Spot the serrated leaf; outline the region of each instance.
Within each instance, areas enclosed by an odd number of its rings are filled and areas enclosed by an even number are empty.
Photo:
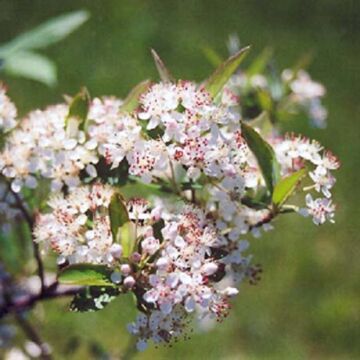
[[[110,222],[112,235],[115,242],[118,237],[118,232],[121,227],[125,224],[129,222],[129,216],[124,199],[123,198],[120,193],[116,192],[112,197],[110,202],[109,209]]]
[[[153,57],[154,61],[160,77],[161,81],[166,82],[175,82],[175,78],[173,76],[167,68],[164,63],[160,57],[154,49],[151,49],[151,53]]]
[[[4,64],[3,69],[7,74],[17,77],[22,77],[40,82],[50,87],[52,87],[56,84],[57,80],[56,66],[51,60],[44,56],[33,52],[27,51],[19,51],[14,54],[8,57],[4,60]]]
[[[78,126],[80,130],[84,130],[86,127],[88,113],[90,105],[90,96],[86,88],[82,88],[80,92],[72,99],[69,105],[69,112],[67,118],[67,123],[69,119],[76,119],[78,122]]]
[[[222,89],[231,76],[237,69],[245,57],[248,52],[250,48],[249,46],[242,49],[222,63],[207,80],[203,83],[203,87],[208,91],[213,98],[217,97],[216,96]]]
[[[120,294],[120,290],[115,287],[107,287],[91,286],[80,290],[78,294],[75,295],[70,305],[70,311],[77,312],[92,312],[101,310],[112,301]]]
[[[120,108],[121,110],[122,111],[127,112],[131,112],[135,110],[139,105],[139,100],[141,95],[147,91],[151,84],[151,80],[145,80],[137,85],[133,88],[125,99]]]
[[[20,35],[8,43],[0,47],[0,53],[5,56],[23,50],[44,48],[61,40],[66,37],[84,23],[89,17],[89,12],[82,10],[76,11],[53,18],[45,22],[33,29]]]
[[[241,127],[242,131],[242,135],[245,139],[249,147],[255,156],[262,173],[268,189],[271,195],[273,193],[274,187],[277,183],[280,177],[280,167],[278,163],[274,152],[271,146],[250,126],[242,122]]]
[[[275,206],[279,207],[286,202],[286,201],[291,195],[295,190],[300,181],[306,176],[307,170],[304,168],[282,179],[276,184],[272,197],[272,201]]]
[[[113,282],[112,282],[110,277],[112,272],[110,269],[103,265],[85,264],[74,264],[67,267],[62,270],[58,275],[58,279],[59,283],[69,285],[97,286],[114,286]]]

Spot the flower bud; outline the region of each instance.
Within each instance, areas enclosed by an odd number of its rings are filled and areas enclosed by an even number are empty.
[[[230,297],[237,295],[239,293],[238,289],[237,289],[233,287],[227,287],[227,288],[223,290],[223,294]]]
[[[218,265],[214,263],[205,263],[207,264],[203,265],[201,269],[203,274],[207,276],[211,276],[212,275],[217,271],[218,267]]]
[[[141,258],[141,254],[137,253],[139,252],[134,252],[131,256],[131,261],[135,262],[136,263],[140,262]]]
[[[124,282],[123,282],[126,287],[130,289],[134,286],[136,282],[134,278],[131,276],[127,276],[124,280]]]
[[[119,259],[121,257],[122,253],[122,246],[119,244],[113,244],[110,249],[110,252],[112,256],[116,259]]]
[[[123,275],[127,276],[128,275],[131,273],[131,268],[129,264],[124,264],[122,265],[121,265],[120,269]]]

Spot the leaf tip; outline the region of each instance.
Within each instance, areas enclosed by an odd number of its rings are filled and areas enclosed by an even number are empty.
[[[150,50],[152,55],[157,69],[160,76],[161,81],[166,82],[174,82],[175,80],[175,78],[173,76],[169,71],[162,60],[157,52],[152,48]]]

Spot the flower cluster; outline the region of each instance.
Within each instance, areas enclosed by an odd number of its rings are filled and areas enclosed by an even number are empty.
[[[311,141],[305,137],[291,134],[280,139],[278,138],[272,141],[275,152],[279,161],[282,166],[283,175],[291,173],[304,167],[307,163],[311,164],[314,168],[308,172],[310,180],[314,183],[304,189],[307,190],[314,190],[325,197],[314,200],[309,192],[306,196],[306,202],[307,208],[299,211],[304,215],[312,215],[313,221],[316,225],[322,224],[327,220],[333,222],[335,208],[330,199],[332,195],[330,191],[334,185],[336,180],[331,171],[338,169],[340,165],[339,160],[329,151],[324,150],[322,146],[316,141]]]
[[[296,75],[292,70],[287,69],[282,72],[282,80],[287,83],[291,91],[288,96],[290,104],[296,106],[304,111],[316,127],[322,128],[326,127],[327,111],[322,104],[321,101],[326,92],[325,88],[322,84],[311,79],[310,75],[306,71],[302,70],[298,71]]]
[[[245,119],[251,119],[259,115],[262,110],[270,111],[275,121],[283,121],[300,114],[304,114],[310,121],[313,126],[320,128],[326,128],[327,111],[322,103],[322,99],[325,95],[326,91],[323,85],[313,80],[305,70],[295,72],[289,69],[285,69],[279,76],[273,72],[269,73],[266,72],[252,73],[243,72],[233,75],[224,89],[222,97],[222,101],[227,104],[232,106],[239,105],[241,116]]]
[[[37,215],[33,231],[34,239],[41,247],[58,253],[59,282],[63,273],[88,269],[99,276],[88,284],[85,306],[80,293],[73,299],[72,309],[98,310],[121,293],[132,292],[141,315],[128,327],[130,332],[138,337],[137,347],[143,350],[151,339],[154,343],[166,343],[185,335],[193,313],[200,318],[224,319],[230,310],[230,298],[238,293],[239,284],[246,278],[251,283],[257,283],[262,268],[251,265],[251,256],[243,255],[249,244],[243,237],[256,236],[273,228],[273,220],[282,213],[291,211],[311,216],[316,225],[334,221],[335,206],[331,201],[331,192],[336,180],[331,172],[340,166],[336,157],[317,142],[300,135],[283,135],[278,122],[280,114],[291,113],[294,107],[306,109],[308,116],[322,124],[326,116],[319,103],[326,90],[303,72],[285,72],[278,88],[263,75],[236,74],[216,85],[224,64],[212,78],[201,85],[188,81],[166,81],[150,84],[123,101],[112,97],[89,99],[83,91],[68,103],[33,111],[18,123],[6,137],[0,157],[0,171],[6,183],[0,185],[0,212],[6,212],[20,201],[24,188],[34,188],[50,183],[52,194],[48,203],[48,211]],[[5,94],[0,91],[0,124],[10,124],[17,114]],[[292,193],[305,190],[304,204],[292,204]],[[262,121],[268,116],[272,118],[266,123]]]
[[[201,318],[208,316],[221,319],[227,315],[230,307],[229,298],[239,292],[234,286],[247,277],[251,278],[250,257],[242,255],[247,246],[247,241],[233,241],[219,231],[213,219],[209,219],[203,211],[196,207],[185,205],[169,214],[161,203],[151,208],[149,201],[139,198],[130,199],[126,204],[129,221],[128,225],[134,244],[127,255],[123,250],[121,233],[116,243],[111,235],[110,204],[116,190],[107,185],[97,184],[81,187],[72,192],[68,196],[56,195],[49,199],[50,213],[39,216],[34,232],[36,241],[50,247],[59,255],[58,261],[60,265],[76,263],[106,264],[113,269],[111,280],[124,291],[133,291],[142,307],[144,312],[137,320],[136,324],[129,325],[129,331],[139,336],[138,348],[142,348],[147,341],[151,339],[156,343],[168,342],[183,333],[190,322],[188,315],[196,311]],[[162,228],[159,234],[155,229],[160,223]]]
[[[64,183],[70,187],[80,185],[79,172],[87,165],[97,161],[97,157],[92,154],[92,143],[86,140],[85,134],[77,129],[73,132],[65,126],[69,108],[65,105],[50,106],[45,111],[37,110],[30,113],[8,137],[3,151],[0,157],[0,167],[2,174],[12,180],[11,188],[15,192],[19,192],[23,186],[34,188],[38,185],[38,176],[51,180],[52,190],[60,190]]]
[[[74,263],[105,263],[110,265],[121,256],[121,246],[113,243],[110,227],[110,223],[109,216],[102,210],[108,208],[114,190],[109,187],[96,184],[92,188],[82,187],[78,188],[67,197],[60,195],[56,195],[51,198],[48,203],[53,212],[47,214],[39,215],[34,233],[36,242],[43,242],[60,255],[58,261],[60,264],[65,262]]]
[[[188,178],[196,181],[202,172],[210,176],[219,177],[226,172],[234,172],[229,162],[236,161],[236,157],[241,158],[241,154],[235,153],[239,146],[239,141],[231,137],[230,131],[240,130],[239,117],[224,106],[218,105],[211,101],[209,93],[203,88],[199,88],[193,83],[186,81],[180,81],[177,85],[162,83],[153,85],[142,97],[140,101],[143,111],[139,113],[139,119],[148,121],[147,130],[157,129],[160,134],[162,142],[166,144],[167,156],[174,165],[180,165],[186,169]],[[221,155],[226,162],[222,163]],[[218,152],[217,157],[214,152]]]

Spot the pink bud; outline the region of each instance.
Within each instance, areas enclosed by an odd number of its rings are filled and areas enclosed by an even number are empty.
[[[123,282],[126,287],[130,289],[131,288],[135,285],[136,281],[135,280],[132,276],[127,276],[124,280],[124,282]]]
[[[131,270],[131,268],[129,264],[125,264],[121,265],[120,269],[123,275],[124,274],[126,276],[130,274]]]
[[[137,253],[139,252],[134,252],[131,256],[131,260],[136,263],[140,262],[141,258],[141,254]]]
[[[122,253],[122,246],[119,244],[113,244],[110,249],[110,252],[112,256],[116,259],[119,259],[121,257]]]

